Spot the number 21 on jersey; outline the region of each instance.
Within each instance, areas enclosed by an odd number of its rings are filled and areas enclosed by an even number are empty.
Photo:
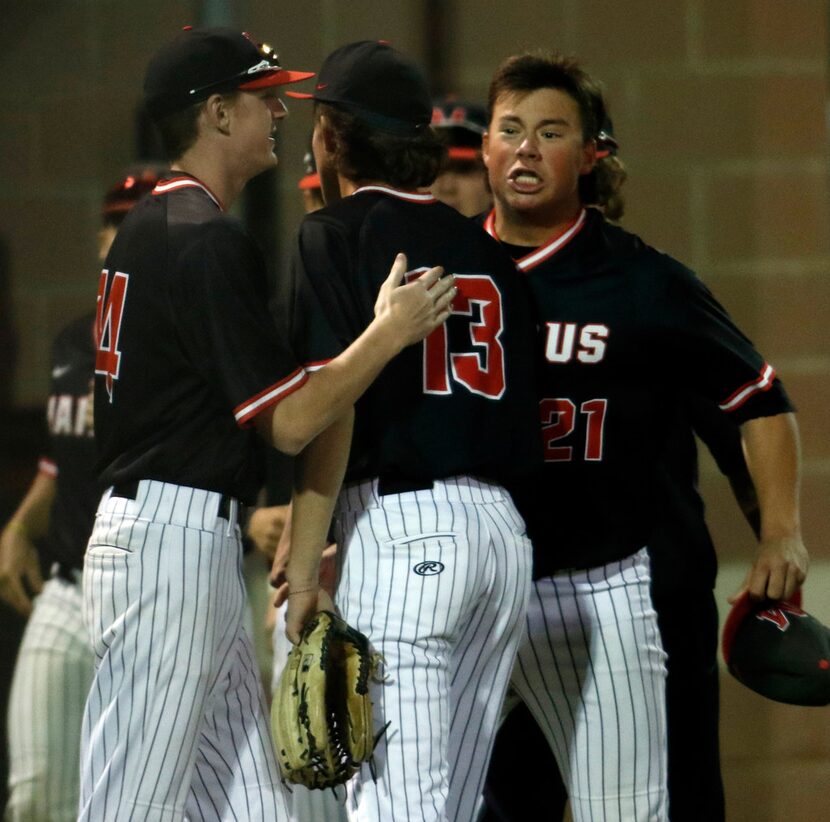
[[[455,274],[455,284],[458,291],[452,303],[452,317],[467,318],[467,327],[472,350],[461,352],[449,351],[447,322],[428,335],[423,344],[424,393],[448,395],[452,393],[451,381],[460,384],[473,393],[492,399],[499,399],[505,391],[505,355],[500,339],[503,329],[503,320],[501,295],[491,276],[484,274]],[[407,282],[416,279],[429,269],[419,268],[406,274]]]
[[[100,276],[98,289],[95,330],[96,338],[96,351],[95,374],[104,376],[106,389],[111,403],[113,399],[113,381],[118,379],[120,369],[121,353],[118,346],[129,278],[129,274],[114,272],[110,283],[110,271],[103,269]]]
[[[554,444],[569,437],[577,427],[577,407],[572,400],[565,398],[547,398],[540,401],[544,458],[546,462],[572,461],[574,449],[572,445]],[[602,461],[604,448],[604,430],[608,401],[604,399],[592,399],[581,403],[578,412],[585,416],[585,427],[584,460],[590,462]]]

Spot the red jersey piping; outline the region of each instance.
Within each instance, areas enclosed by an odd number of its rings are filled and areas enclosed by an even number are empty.
[[[431,193],[422,193],[414,191],[405,191],[382,185],[367,185],[359,188],[352,192],[352,196],[362,192],[371,191],[383,193],[408,201],[426,204],[438,202]]]
[[[561,233],[552,238],[526,255],[515,261],[516,266],[523,271],[530,270],[548,259],[573,239],[585,225],[587,215],[587,211],[583,208],[576,220],[572,223]],[[495,239],[501,242],[497,234],[495,226],[495,208],[488,215],[484,223],[484,229]]]
[[[234,415],[238,425],[242,428],[251,423],[254,417],[266,408],[277,403],[301,387],[308,380],[308,375],[303,368],[298,368],[282,380],[268,387],[235,408]]]
[[[204,184],[192,177],[174,177],[157,184],[151,193],[156,196],[184,188],[191,187],[201,188],[215,203],[222,212],[226,211],[218,197],[211,192]]]
[[[739,408],[756,393],[767,391],[771,388],[776,375],[773,367],[769,363],[764,363],[759,377],[741,386],[719,405],[720,409],[727,412],[733,411]]]

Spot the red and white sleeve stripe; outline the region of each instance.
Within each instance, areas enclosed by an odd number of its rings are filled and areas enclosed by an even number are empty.
[[[59,470],[57,464],[52,459],[45,457],[41,457],[38,463],[38,469],[39,473],[42,473],[54,478],[58,476]]]
[[[308,374],[304,369],[300,368],[279,382],[265,389],[238,406],[234,410],[234,415],[238,425],[243,427],[251,423],[254,417],[264,409],[277,403],[301,387],[308,380]]]
[[[725,400],[719,404],[719,408],[723,411],[728,412],[734,411],[739,408],[749,399],[756,394],[770,389],[775,378],[775,369],[769,364],[765,362],[760,373],[759,377],[743,385],[734,392]]]

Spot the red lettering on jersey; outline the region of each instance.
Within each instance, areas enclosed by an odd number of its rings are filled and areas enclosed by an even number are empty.
[[[476,351],[472,353],[450,353],[454,378],[474,393],[490,398],[499,399],[505,391],[505,374],[504,351],[500,341],[503,327],[501,296],[492,278],[484,275],[456,275],[455,281],[458,292],[452,304],[452,315],[466,315],[470,317],[469,334]],[[474,306],[479,308],[479,322],[473,322]]]
[[[109,286],[109,271],[103,268],[99,281],[95,329],[97,350],[96,354],[95,373],[104,377],[106,389],[111,403],[113,398],[113,381],[119,379],[121,354],[118,347],[129,277],[129,275],[116,271]]]
[[[780,631],[784,632],[791,626],[787,614],[800,617],[807,616],[806,612],[786,602],[782,602],[774,608],[767,609],[759,612],[755,615],[757,619],[770,622],[776,626]]]
[[[576,413],[576,407],[572,401],[563,398],[549,399],[540,400],[540,410],[542,426],[544,457],[545,461],[571,461],[573,450],[571,446],[553,446],[552,443],[568,436],[575,429]]]
[[[577,421],[576,406],[572,400],[565,398],[547,398],[540,401],[540,416],[542,425],[543,455],[546,462],[570,461],[574,458],[572,445],[553,444],[571,435],[575,430]],[[579,407],[580,413],[586,416],[586,433],[584,456],[584,461],[602,461],[604,451],[604,426],[608,403],[607,399],[594,399],[583,402]]]
[[[451,394],[450,365],[453,380],[474,393],[488,398],[497,399],[503,395],[506,386],[504,350],[500,340],[503,329],[503,321],[501,296],[495,283],[488,274],[455,274],[455,284],[458,291],[452,303],[452,316],[469,316],[468,329],[473,352],[450,352],[446,323],[435,330],[424,340],[423,357],[424,372],[423,389],[426,394]],[[406,273],[406,282],[419,278],[428,268],[420,268]]]
[[[604,442],[604,421],[608,403],[606,399],[594,399],[582,403],[579,410],[587,416],[587,426],[584,456],[586,461],[602,461]]]

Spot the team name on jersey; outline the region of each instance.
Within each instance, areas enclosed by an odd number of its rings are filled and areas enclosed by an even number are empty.
[[[50,396],[47,407],[47,418],[50,433],[54,436],[93,437],[93,427],[89,424],[90,416],[88,406],[91,401],[91,396],[87,395],[81,396],[63,394]]]
[[[610,333],[607,325],[595,323],[581,324],[570,322],[548,322],[546,325],[545,356],[548,362],[562,364],[570,362],[575,356],[578,361],[585,364],[594,364],[603,360],[606,352],[607,345],[606,341]]]

